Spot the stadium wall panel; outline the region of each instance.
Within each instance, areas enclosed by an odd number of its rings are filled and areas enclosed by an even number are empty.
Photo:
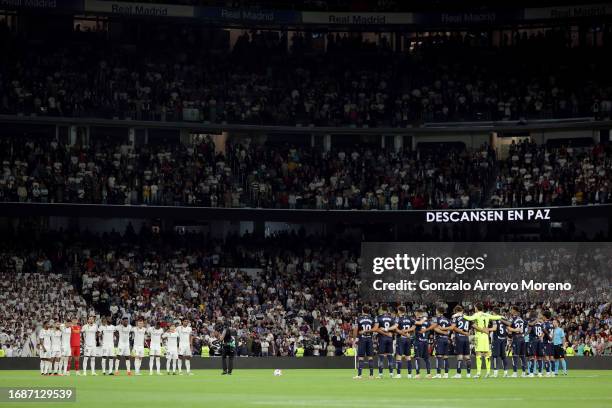
[[[350,369],[354,368],[354,357],[305,357],[301,358],[291,357],[237,357],[235,361],[235,369]],[[603,370],[612,369],[612,356],[597,356],[595,357],[572,357],[567,359],[569,369]],[[0,370],[38,370],[40,366],[38,358],[32,357],[22,358],[0,358]],[[221,360],[217,357],[193,357],[191,367],[195,369],[221,369]],[[148,358],[144,358],[142,370],[148,369]],[[450,366],[455,368],[456,364],[454,358],[450,358]]]
[[[341,134],[358,136],[359,135],[436,135],[445,134],[449,135],[482,133],[489,132],[518,132],[525,134],[538,131],[545,132],[556,130],[570,131],[575,130],[595,130],[612,128],[612,120],[595,121],[592,117],[580,118],[521,121],[499,121],[427,123],[418,127],[367,127],[335,126],[288,126],[266,125],[229,124],[194,122],[176,122],[108,119],[100,118],[81,118],[46,116],[0,115],[0,123],[7,124],[18,124],[30,126],[40,125],[49,126],[71,126],[121,128],[126,130],[130,128],[166,130],[178,131],[183,130],[197,133],[220,134],[224,132],[267,134],[324,134],[337,135]]]

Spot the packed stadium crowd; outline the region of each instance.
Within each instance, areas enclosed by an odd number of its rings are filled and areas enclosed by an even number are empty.
[[[0,159],[3,165],[0,180],[0,201],[31,202],[168,205],[183,206],[343,209],[376,209],[471,208],[482,205],[491,180],[495,161],[495,152],[487,145],[473,152],[457,147],[442,147],[397,152],[371,147],[335,148],[327,152],[319,148],[296,147],[288,145],[277,147],[257,144],[248,141],[228,143],[224,153],[218,152],[210,139],[204,138],[190,144],[166,143],[145,145],[138,147],[111,139],[92,142],[90,146],[68,145],[44,138],[7,137],[0,140]]]
[[[507,120],[585,116],[609,119],[612,108],[610,77],[602,60],[612,43],[609,31],[602,34],[601,48],[574,44],[569,31],[559,29],[503,36],[494,47],[486,34],[441,34],[403,40],[401,48],[381,35],[376,43],[358,35],[245,31],[233,44],[211,41],[195,26],[160,27],[140,40],[127,35],[119,41],[104,33],[77,28],[59,41],[41,43],[20,38],[2,25],[0,40],[0,114],[43,115],[168,121],[193,120],[214,123],[375,127],[409,125],[426,121]],[[446,145],[395,150],[364,145],[331,148],[267,145],[242,138],[217,147],[207,136],[185,143],[155,142],[144,144],[101,138],[69,145],[57,139],[4,135],[0,141],[0,201],[140,205],[384,210],[604,204],[611,202],[612,151],[609,145],[551,147],[526,141],[511,145],[507,159],[500,160],[488,144],[474,150]],[[115,322],[124,318],[168,325],[187,316],[194,331],[194,353],[213,343],[214,325],[228,319],[238,330],[238,355],[295,355],[300,347],[309,355],[342,355],[351,346],[354,318],[361,306],[358,295],[359,248],[357,244],[287,233],[261,240],[246,236],[216,240],[190,235],[169,240],[152,232],[102,235],[52,233],[30,242],[5,242],[0,255],[0,312],[0,342],[7,355],[35,355],[39,330],[44,321],[62,322],[74,317],[82,323],[92,315],[97,325],[103,316]],[[524,304],[525,310],[550,311],[567,332],[567,341],[580,353],[611,354],[610,305],[606,303]],[[411,314],[424,305],[409,304]],[[435,315],[433,304],[427,304],[427,314]]]
[[[38,265],[39,272],[27,273],[4,269],[6,262],[0,274],[0,313],[4,316],[0,320],[0,341],[7,357],[16,357],[36,355],[37,338],[36,333],[42,321],[75,316],[82,320],[95,311],[92,307],[88,306],[81,294],[76,291],[75,287],[60,274],[52,272],[50,268],[51,262],[47,259],[38,261],[47,265]],[[22,259],[13,259],[13,265],[19,271],[23,270]]]
[[[132,326],[138,318],[153,326],[158,322],[165,330],[175,321],[188,318],[193,331],[193,352],[200,355],[205,347],[213,352],[217,344],[213,334],[218,324],[229,323],[237,330],[237,354],[241,356],[265,355],[294,356],[300,350],[306,355],[343,355],[353,344],[353,322],[361,306],[358,288],[360,263],[357,244],[350,240],[306,236],[302,233],[283,233],[263,239],[255,239],[251,236],[229,236],[223,241],[204,239],[196,233],[172,237],[144,231],[136,233],[129,228],[125,234],[112,233],[101,235],[86,233],[74,235],[64,232],[50,232],[39,236],[37,240],[14,238],[4,243],[2,253],[2,317],[0,327],[0,339],[7,355],[36,355],[37,335],[44,321],[63,322],[75,316],[82,324],[91,315],[98,325],[103,317],[114,323],[127,318]],[[526,311],[551,311],[565,330],[568,343],[577,353],[612,354],[610,302],[541,303],[527,302],[522,305]],[[435,304],[408,303],[409,314],[425,307],[430,316],[434,315]],[[489,303],[488,307],[498,306],[507,311],[510,304]]]
[[[289,39],[288,33],[244,32],[229,50],[229,43],[214,50],[197,28],[182,25],[179,29],[158,26],[143,39],[112,41],[105,32],[75,32],[53,43],[23,45],[23,40],[7,35],[0,45],[5,56],[0,64],[0,113],[174,121],[187,119],[215,123],[235,123],[316,126],[404,126],[425,121],[512,120],[582,116],[609,117],[612,109],[609,78],[601,60],[607,54],[596,47],[570,46],[570,31],[552,30],[530,35],[518,33],[503,38],[499,46],[491,46],[491,40],[481,34],[443,34],[420,38],[401,52],[395,51],[385,36],[375,43],[357,36],[328,34],[322,50],[316,33],[297,33]],[[605,33],[605,48],[612,43],[609,34]]]
[[[127,235],[123,240],[117,235],[92,238],[71,248],[26,251],[21,244],[5,251],[4,270],[33,271],[52,263],[49,272],[68,273],[71,269],[64,260],[77,258],[83,271],[78,278],[80,293],[98,312],[113,318],[142,316],[149,320],[168,322],[181,316],[189,316],[198,337],[195,347],[199,350],[219,319],[229,318],[236,324],[240,342],[238,349],[239,354],[267,353],[282,355],[293,353],[298,342],[323,337],[328,341],[343,327],[337,313],[350,314],[348,306],[356,301],[355,283],[347,269],[351,270],[354,276],[357,267],[355,255],[325,250],[324,241],[302,240],[297,236],[278,237],[261,247],[248,237],[228,239],[224,244],[212,243],[205,245],[192,236],[186,236],[168,247],[164,241],[147,234]],[[55,266],[46,253],[61,254]],[[257,267],[259,273],[249,274],[249,268]],[[345,306],[337,305],[340,301],[350,302]]]
[[[526,141],[521,143],[511,145],[507,160],[501,162],[500,169],[491,201],[494,206],[505,207],[531,206],[578,205],[606,203],[612,202],[612,188],[610,177],[612,173],[612,162],[610,154],[603,145],[575,148],[569,147],[551,148]]]
[[[332,147],[328,152],[319,147],[279,146],[255,143],[249,139],[229,142],[220,151],[207,136],[186,144],[166,142],[137,145],[106,138],[97,139],[88,145],[60,143],[56,139],[25,137],[5,137],[0,140],[0,157],[2,168],[0,176],[0,201],[23,202],[182,206],[384,210],[501,207],[607,204],[612,202],[612,151],[609,145],[551,147],[524,141],[512,145],[507,159],[498,161],[494,150],[488,144],[472,150],[461,146],[440,144],[396,151],[372,146]]]

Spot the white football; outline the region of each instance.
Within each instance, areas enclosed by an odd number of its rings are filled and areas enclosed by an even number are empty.
[[[282,374],[282,370],[278,369],[275,369],[274,372],[274,376],[282,376],[283,372]]]

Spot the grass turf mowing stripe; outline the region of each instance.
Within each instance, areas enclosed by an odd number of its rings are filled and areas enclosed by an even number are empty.
[[[119,408],[124,407],[168,408],[174,406],[187,407],[214,404],[218,407],[310,407],[361,407],[383,405],[466,408],[485,406],[493,408],[519,404],[521,408],[532,407],[608,407],[612,406],[612,396],[609,386],[612,382],[612,371],[571,371],[568,377],[540,378],[421,379],[391,379],[387,377],[379,380],[353,380],[354,370],[284,370],[282,377],[273,377],[273,370],[237,370],[230,376],[221,376],[218,370],[196,370],[194,376],[149,376],[146,370],[141,377],[115,376],[99,376],[42,377],[35,371],[0,371],[0,387],[77,387],[77,403],[52,403],[53,407]],[[24,407],[23,403],[2,403],[3,407]],[[40,406],[40,402],[25,405]]]

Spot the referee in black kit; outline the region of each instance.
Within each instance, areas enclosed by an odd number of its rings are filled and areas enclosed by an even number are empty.
[[[233,370],[233,366],[235,353],[236,349],[236,333],[226,322],[219,330],[220,334],[221,348],[222,368],[223,370],[222,375],[231,375]]]

